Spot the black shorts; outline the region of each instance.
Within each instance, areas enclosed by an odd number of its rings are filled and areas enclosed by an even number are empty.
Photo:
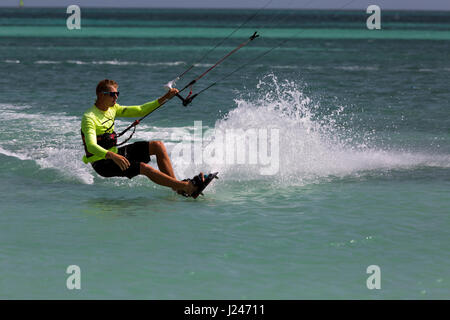
[[[149,142],[145,141],[140,141],[132,144],[129,144],[118,148],[118,154],[122,155],[128,159],[130,163],[130,165],[126,170],[122,171],[118,165],[114,161],[110,159],[105,159],[93,162],[92,166],[96,172],[100,175],[104,177],[127,177],[130,179],[140,174],[140,162],[148,163],[150,161],[149,146]]]

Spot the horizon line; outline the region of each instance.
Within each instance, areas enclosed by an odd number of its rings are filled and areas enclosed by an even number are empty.
[[[181,9],[188,10],[260,10],[264,11],[285,9],[286,10],[323,11],[355,11],[366,10],[366,8],[299,8],[277,7],[261,9],[257,8],[243,7],[179,7],[158,7],[144,6],[122,7],[117,6],[117,7],[112,6],[104,7],[85,5],[80,7],[92,9],[154,9],[177,10]],[[29,6],[7,5],[0,5],[0,8],[16,8],[21,10],[26,9],[47,9],[52,8],[56,9],[61,8],[67,8],[67,6],[35,6],[31,5]],[[450,8],[448,9],[409,9],[401,8],[403,9],[395,8],[386,9],[380,8],[384,11],[411,11],[434,12],[450,12]]]

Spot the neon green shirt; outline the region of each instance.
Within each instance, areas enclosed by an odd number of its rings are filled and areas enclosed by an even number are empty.
[[[113,147],[107,150],[97,144],[97,136],[104,134],[108,129],[108,133],[114,131],[114,125],[113,125],[115,117],[142,117],[152,112],[160,106],[158,100],[155,100],[139,106],[122,106],[116,104],[105,111],[101,110],[94,105],[83,114],[81,125],[81,129],[84,135],[86,147],[89,153],[94,154],[88,158],[85,154],[82,159],[84,163],[94,162],[105,158],[108,151],[116,153],[118,152],[118,147]]]

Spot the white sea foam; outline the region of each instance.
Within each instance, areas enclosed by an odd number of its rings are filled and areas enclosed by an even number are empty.
[[[0,145],[0,154],[6,155],[7,156],[14,157],[21,160],[30,160],[32,159],[22,154],[10,151],[3,149]]]
[[[356,65],[352,66],[336,66],[335,69],[349,71],[374,71],[380,69],[376,66],[361,66]]]
[[[8,59],[3,61],[6,63],[8,63],[19,64],[20,62],[20,60],[10,60]]]
[[[306,96],[298,85],[292,82],[280,82],[274,75],[263,79],[258,86],[258,97],[236,100],[237,107],[230,112],[225,118],[217,121],[214,129],[221,133],[230,130],[266,129],[274,128],[279,130],[279,169],[274,176],[261,175],[261,164],[228,164],[224,162],[214,162],[204,158],[202,164],[197,165],[183,157],[174,157],[173,160],[177,165],[178,172],[187,177],[199,171],[219,171],[224,179],[250,180],[261,179],[281,180],[288,184],[301,184],[319,181],[324,178],[333,177],[359,176],[379,171],[402,169],[413,169],[417,167],[450,167],[450,155],[437,155],[420,152],[410,152],[380,149],[373,141],[376,132],[370,130],[366,133],[354,132],[349,122],[345,127],[340,122],[348,112],[344,106],[329,108],[328,113],[323,113],[323,108]],[[217,149],[224,148],[214,135],[210,141],[204,141],[203,150],[208,147]],[[184,141],[185,144],[192,144],[192,141]]]
[[[91,63],[95,65],[95,64],[104,65],[102,64],[111,65],[134,65],[138,64],[138,62],[122,61],[112,60],[108,60],[110,61],[92,61]]]
[[[276,66],[272,66],[272,68],[277,69],[297,69],[298,67],[299,66],[291,65],[284,65],[286,66],[280,65],[274,65]]]
[[[36,64],[60,64],[61,62],[62,61],[57,61],[43,60],[39,60],[34,62]]]
[[[31,106],[27,105],[19,105],[4,103],[0,103],[0,109],[1,111],[8,110],[22,110],[32,108]]]
[[[176,66],[186,64],[185,62],[181,61],[177,61],[173,62],[163,62],[145,63],[139,63],[140,65],[151,66]]]
[[[82,152],[80,154],[81,148],[75,148],[61,144],[62,145],[45,147],[33,151],[32,155],[37,164],[42,168],[48,168],[57,169],[62,176],[69,178],[74,178],[85,184],[91,184],[94,182],[94,178],[91,172],[91,168],[81,161]]]
[[[144,62],[130,61],[108,60],[90,61],[72,60],[68,60],[65,62],[70,64],[85,65],[104,65],[125,66],[129,65],[152,66],[175,66],[187,64],[183,61],[165,62]],[[57,61],[48,61],[46,62],[39,62],[42,63],[61,63]]]
[[[74,64],[81,65],[89,64],[89,62],[85,62],[77,60],[67,60],[66,62],[70,64]]]
[[[3,123],[8,121],[9,125],[0,128],[0,153],[5,155],[10,156],[23,160],[31,160],[35,162],[43,169],[51,168],[57,170],[60,176],[70,180],[74,180],[88,184],[92,184],[94,180],[92,169],[81,161],[84,152],[78,135],[79,131],[80,117],[68,116],[62,113],[49,115],[37,113],[31,113],[29,109],[25,110],[19,106],[13,106],[6,104],[0,104],[0,121]]]
[[[193,65],[196,67],[210,67],[214,65],[214,64],[201,63],[197,63]]]

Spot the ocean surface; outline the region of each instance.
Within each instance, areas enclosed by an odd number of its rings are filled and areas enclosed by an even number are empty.
[[[450,12],[382,12],[381,30],[367,30],[365,11],[81,9],[81,30],[68,30],[66,9],[0,8],[0,299],[450,299]],[[261,36],[231,56],[195,84],[193,93],[219,81],[185,108],[176,97],[144,120],[131,141],[160,140],[165,143],[179,180],[199,173],[219,171],[219,178],[196,200],[183,198],[143,177],[103,179],[81,161],[84,152],[80,137],[81,115],[94,104],[96,84],[105,77],[119,82],[120,105],[139,105],[165,94],[164,85],[195,63],[195,67],[176,83],[180,89],[258,30]],[[68,266],[80,267],[81,290],[68,290]],[[135,119],[118,118],[115,129],[120,132]],[[367,283],[377,283],[377,274],[381,289],[369,289]],[[380,273],[367,273],[368,266],[378,266]],[[158,168],[154,157],[150,164]]]

